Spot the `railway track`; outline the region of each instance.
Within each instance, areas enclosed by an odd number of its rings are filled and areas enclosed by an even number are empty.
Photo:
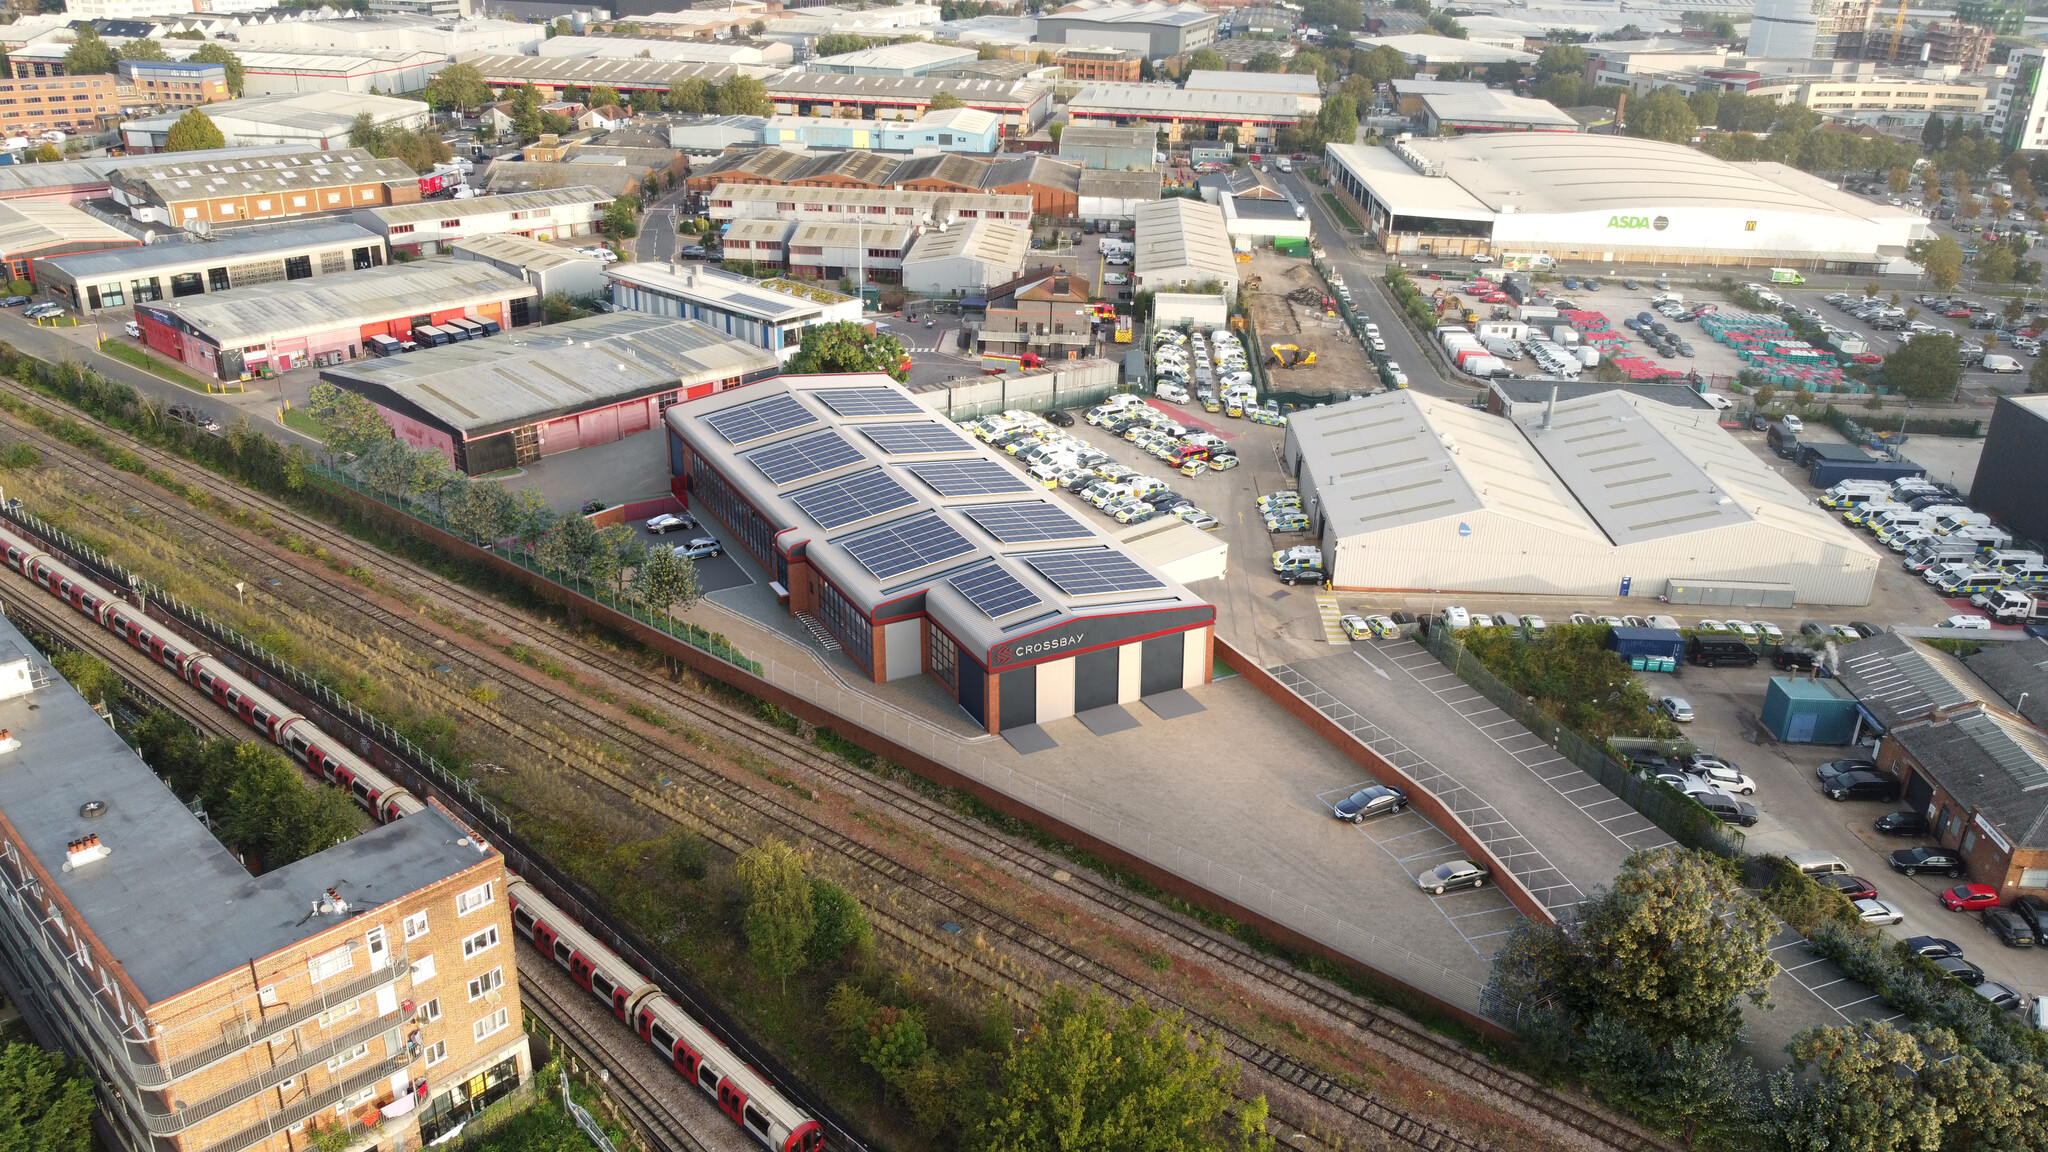
[[[248,728],[232,721],[224,712],[182,680],[57,601],[23,583],[0,590],[0,611],[25,632],[38,632],[72,648],[97,657],[119,674],[131,695],[150,704],[164,708],[191,725],[202,739],[225,736],[236,739],[248,738]]]
[[[1232,977],[1284,1007],[1310,1007],[1344,1032],[1420,1073],[1443,1080],[1584,1146],[1633,1150],[1664,1145],[1586,1106],[1476,1057],[1402,1017],[1262,956],[1235,940],[1069,869],[1067,861],[1034,845],[1002,837],[913,789],[853,769],[755,717],[688,694],[600,648],[564,637],[415,565],[369,550],[261,494],[235,490],[236,499],[295,531],[320,537],[343,565],[359,561],[494,627],[509,640],[573,668],[593,672],[740,748],[757,752],[903,820],[940,842],[991,861],[1038,886],[1051,888],[1107,921],[1171,938],[1195,960],[1225,967]],[[880,882],[914,893],[955,923],[971,924],[1075,978],[1186,1011],[1192,1020],[1216,1031],[1238,1059],[1407,1145],[1432,1148],[1481,1147],[1429,1122],[1401,1113],[1242,1034],[1153,982],[1108,968],[975,899],[800,814],[782,788],[720,772],[679,754],[584,700],[563,697],[512,661],[482,657],[452,636],[441,656],[524,695],[530,702],[688,780],[710,803],[738,803],[759,818],[786,825]],[[551,754],[575,770],[738,851],[748,845],[685,807],[677,798],[576,753],[567,741],[485,714],[508,738],[549,743]],[[143,498],[160,515],[234,553],[247,554],[253,542],[30,426],[19,432],[68,464]],[[303,582],[322,609],[344,607],[402,635],[434,630],[420,616],[397,613],[317,562],[265,543],[256,545]],[[957,938],[950,944],[926,926],[877,915],[877,928],[894,941],[1029,1004],[1036,992],[991,969]],[[219,492],[220,478],[145,445],[129,446],[155,466]],[[8,385],[23,400],[69,416],[71,410]],[[305,610],[284,587],[262,592]],[[456,712],[477,713],[448,700]]]

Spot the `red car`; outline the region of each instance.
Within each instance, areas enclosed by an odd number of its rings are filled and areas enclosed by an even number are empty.
[[[1877,890],[1872,883],[1863,878],[1844,873],[1835,873],[1815,877],[1823,886],[1833,888],[1851,900],[1876,898]]]
[[[1497,290],[1488,293],[1484,296],[1482,302],[1489,304],[1501,304],[1509,302],[1509,296],[1505,293]]]
[[[1883,363],[1883,357],[1873,353],[1862,353],[1852,357],[1853,362],[1868,365],[1878,365]]]
[[[1968,318],[1971,314],[1970,310],[1966,308],[1954,308],[1944,313],[1947,318]]]
[[[1939,897],[1944,906],[1951,911],[1972,911],[1994,906],[1999,903],[1999,891],[1995,888],[1986,884],[1966,883],[1942,892]]]

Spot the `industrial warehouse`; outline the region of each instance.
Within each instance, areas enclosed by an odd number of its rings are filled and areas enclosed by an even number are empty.
[[[653,427],[668,406],[768,378],[781,370],[778,356],[719,335],[696,321],[620,313],[563,322],[513,337],[450,344],[396,357],[358,361],[322,372],[322,380],[359,394],[376,404],[400,440],[443,453],[456,469],[478,476],[575,449],[608,443]]]
[[[1799,604],[1866,605],[1874,588],[1879,556],[1718,426],[1712,414],[1617,391],[1553,402],[1512,421],[1405,389],[1294,415],[1288,427],[1282,465],[1296,478],[1305,508],[1331,562],[1335,588],[1551,595],[1667,597],[1671,602],[1781,607]]]
[[[727,541],[763,566],[793,614],[824,627],[858,668],[877,683],[927,674],[992,734],[1119,704],[1155,699],[1211,679],[1214,608],[1054,502],[1003,458],[926,409],[884,375],[794,376],[667,409],[672,491],[723,524]]]
[[[1365,209],[1379,245],[1388,254],[1443,257],[1541,255],[1564,260],[1747,266],[1779,265],[1860,273],[1910,269],[1905,257],[1910,244],[1929,235],[1927,220],[1909,208],[1886,205],[1842,192],[1816,177],[1776,163],[1730,164],[1691,148],[1635,138],[1575,133],[1518,132],[1400,141],[1387,148],[1334,144],[1327,149],[1333,179]]]

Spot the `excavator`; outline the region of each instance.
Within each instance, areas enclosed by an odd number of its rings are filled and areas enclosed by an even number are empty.
[[[1272,363],[1282,368],[1291,369],[1316,363],[1316,353],[1312,350],[1305,350],[1293,344],[1271,344]]]

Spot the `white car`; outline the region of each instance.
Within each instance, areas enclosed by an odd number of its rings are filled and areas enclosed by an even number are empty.
[[[1787,414],[1781,418],[1781,422],[1787,430],[1796,434],[1803,432],[1803,424],[1799,416]]]
[[[1494,262],[1494,258],[1490,255],[1481,253],[1470,256],[1470,262],[1474,264],[1490,264]]]
[[[1866,923],[1876,925],[1895,925],[1901,923],[1905,917],[1898,906],[1888,901],[1874,898],[1863,898],[1852,901],[1860,919]]]
[[[129,337],[136,338],[140,338],[141,334],[138,323],[134,320],[129,320],[124,322],[124,331]]]
[[[1957,614],[1946,619],[1936,626],[1945,629],[1974,630],[1989,630],[1992,626],[1989,617],[1977,614]]]
[[[1105,286],[1113,286],[1128,285],[1130,281],[1128,275],[1115,272],[1106,272],[1101,279]]]
[[[1674,617],[1667,615],[1652,615],[1647,618],[1647,624],[1650,628],[1674,631],[1680,630],[1680,624]]]
[[[1773,643],[1781,643],[1784,639],[1784,634],[1780,628],[1772,622],[1761,620],[1751,621],[1753,627],[1761,634],[1766,641]]]
[[[1739,620],[1731,620],[1726,622],[1728,626],[1736,632],[1745,642],[1756,643],[1759,638],[1759,631],[1750,624]]]
[[[1495,622],[1492,616],[1486,613],[1473,613],[1471,619],[1473,627],[1491,627],[1495,626]]]
[[[1717,410],[1724,411],[1734,407],[1734,402],[1726,396],[1718,393],[1709,392],[1703,394],[1703,399]]]
[[[1463,606],[1447,606],[1443,612],[1442,617],[1444,624],[1454,630],[1462,630],[1471,627],[1473,622],[1469,611]]]
[[[1684,698],[1673,696],[1665,696],[1659,699],[1659,706],[1666,715],[1674,721],[1684,723],[1693,721],[1695,716],[1692,706]]]

